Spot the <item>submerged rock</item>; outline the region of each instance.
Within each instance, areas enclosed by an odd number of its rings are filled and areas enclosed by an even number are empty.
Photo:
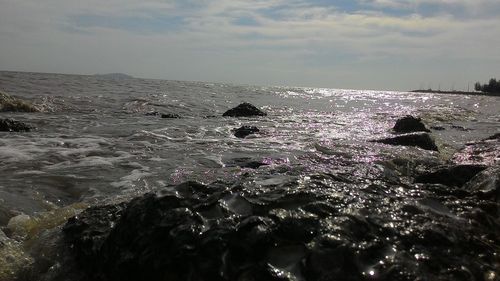
[[[5,93],[0,91],[0,112],[10,111],[19,112],[38,112],[39,110],[29,102],[16,98],[13,97]]]
[[[377,140],[372,141],[375,142],[393,145],[404,146],[413,146],[421,148],[427,150],[438,151],[438,148],[430,135],[426,133],[416,133],[412,134],[408,134],[400,135],[393,137]]]
[[[249,126],[245,125],[239,128],[231,130],[237,138],[244,138],[249,135],[252,134],[259,132],[259,130],[258,128],[254,126]]]
[[[422,174],[416,177],[415,182],[422,183],[437,183],[452,187],[461,187],[470,180],[477,174],[486,169],[486,166],[482,165],[458,165],[454,166],[442,168],[435,171]]]
[[[160,112],[156,111],[150,111],[152,112],[148,112],[143,115],[147,116],[160,116],[161,114]]]
[[[442,126],[431,126],[432,131],[433,130],[440,131],[446,130],[446,128]]]
[[[182,117],[178,114],[175,114],[170,113],[166,114],[161,114],[161,118],[168,119],[179,119]]]
[[[248,157],[240,157],[236,158],[232,158],[224,162],[225,166],[230,167],[237,167],[255,169],[259,168],[259,167],[268,165],[270,164],[265,163],[260,160],[258,160]]]
[[[430,132],[430,130],[426,128],[424,123],[422,122],[420,118],[417,118],[410,115],[408,115],[404,117],[397,120],[395,125],[393,128],[394,131],[398,133],[402,133],[421,132]]]
[[[500,133],[497,133],[493,135],[484,139],[483,141],[490,140],[500,140]]]
[[[159,111],[153,111],[145,113],[145,116],[160,116],[161,118],[168,119],[178,119],[182,118],[179,114],[169,113],[166,114],[158,112]]]
[[[0,131],[13,132],[28,132],[33,128],[28,125],[22,122],[17,121],[10,119],[0,119]]]
[[[226,111],[223,115],[223,116],[236,117],[242,117],[261,116],[266,116],[267,114],[253,105],[249,103],[242,103],[236,107]]]

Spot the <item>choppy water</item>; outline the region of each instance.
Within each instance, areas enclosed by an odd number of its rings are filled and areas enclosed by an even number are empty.
[[[310,181],[312,175],[341,172],[351,177],[363,178],[366,170],[374,169],[381,173],[391,173],[389,162],[398,159],[411,169],[420,162],[431,163],[445,160],[466,143],[484,138],[500,131],[500,101],[499,97],[427,94],[419,93],[309,88],[241,86],[228,84],[137,79],[111,80],[90,76],[5,72],[0,72],[0,90],[31,101],[44,110],[38,113],[0,113],[0,118],[12,118],[35,126],[37,130],[27,133],[0,133],[0,211],[8,214],[0,227],[5,227],[10,216],[24,214],[34,217],[78,203],[89,205],[106,202],[111,203],[193,179],[208,184],[217,180],[231,182],[243,180],[255,188],[283,187],[292,182],[301,186]],[[440,126],[446,129],[432,132],[442,152],[431,152],[409,147],[396,147],[366,142],[369,140],[388,136],[395,120],[407,114],[419,116],[430,126]],[[249,102],[269,113],[267,117],[251,118],[221,118],[223,112],[244,101]],[[374,208],[373,212],[380,212],[388,202],[382,203],[379,210],[363,201],[370,197],[365,189],[344,191],[355,202],[358,197],[362,202],[354,203],[348,209]],[[234,138],[231,130],[242,125],[255,125],[261,132],[243,139]],[[270,164],[257,169],[240,168],[235,163],[243,157]],[[181,119],[165,119],[145,114],[153,111],[182,115]],[[397,194],[411,201],[419,197],[417,191],[409,192]]]

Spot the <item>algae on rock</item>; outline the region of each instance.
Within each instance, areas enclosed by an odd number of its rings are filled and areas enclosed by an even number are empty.
[[[24,100],[13,97],[8,94],[1,91],[0,92],[0,112],[5,112],[9,111],[18,112],[39,112],[40,110],[35,106],[29,102]]]

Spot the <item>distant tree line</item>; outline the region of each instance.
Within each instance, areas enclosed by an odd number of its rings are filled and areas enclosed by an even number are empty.
[[[488,84],[483,84],[483,85],[479,82],[475,83],[475,90],[478,91],[489,93],[496,93],[500,95],[500,80],[497,81],[497,80],[493,78],[491,79],[490,79]]]

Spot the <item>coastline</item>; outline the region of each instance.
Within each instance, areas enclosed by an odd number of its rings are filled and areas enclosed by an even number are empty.
[[[442,94],[446,94],[465,95],[472,95],[491,96],[496,96],[500,97],[500,93],[493,93],[481,92],[461,91],[449,91],[431,90],[412,90],[409,92],[420,93],[427,93]]]

